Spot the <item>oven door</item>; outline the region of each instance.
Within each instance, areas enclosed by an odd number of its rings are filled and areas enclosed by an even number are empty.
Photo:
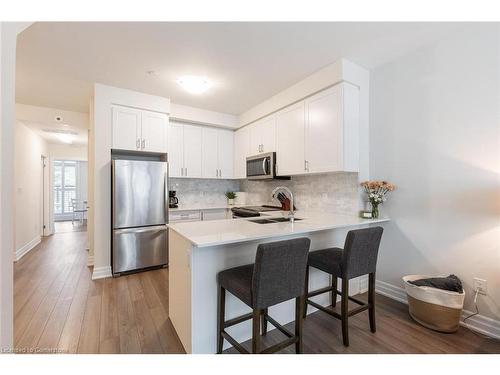
[[[247,158],[246,164],[247,178],[251,180],[266,179],[272,179],[274,176],[274,159],[275,161],[274,153],[268,153]]]

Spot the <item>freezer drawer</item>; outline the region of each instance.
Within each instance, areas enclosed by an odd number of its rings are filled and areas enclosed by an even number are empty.
[[[164,265],[168,263],[168,231],[165,225],[159,226],[113,230],[113,274],[155,266]]]

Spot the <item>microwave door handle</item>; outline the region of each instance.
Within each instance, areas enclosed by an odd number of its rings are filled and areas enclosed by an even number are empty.
[[[263,168],[264,175],[267,175],[268,174],[267,169],[267,158],[263,158],[262,168]]]

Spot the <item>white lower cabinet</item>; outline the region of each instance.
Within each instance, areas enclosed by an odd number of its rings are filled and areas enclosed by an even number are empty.
[[[220,220],[232,218],[232,214],[230,209],[221,208],[223,209],[190,210],[186,211],[173,211],[169,212],[169,223],[182,222],[205,221],[216,220]]]

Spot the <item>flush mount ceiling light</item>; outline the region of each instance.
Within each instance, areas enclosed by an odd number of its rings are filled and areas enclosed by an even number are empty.
[[[187,91],[192,94],[198,95],[203,93],[208,90],[211,86],[211,84],[206,77],[194,76],[189,75],[187,76],[183,76],[178,78],[176,82]]]

